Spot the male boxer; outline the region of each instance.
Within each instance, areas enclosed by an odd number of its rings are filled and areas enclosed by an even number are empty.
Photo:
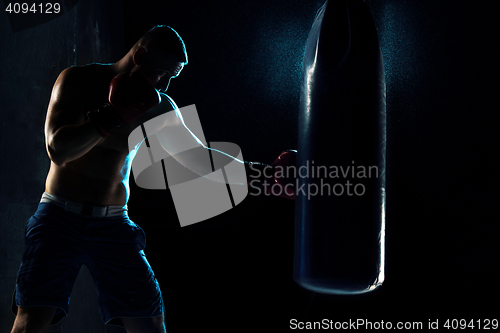
[[[44,332],[51,323],[57,323],[66,315],[72,287],[81,265],[85,263],[91,272],[99,294],[100,311],[105,323],[123,325],[128,332],[165,332],[163,316],[163,303],[159,286],[143,252],[145,241],[142,229],[128,219],[126,203],[129,197],[129,178],[131,161],[135,152],[128,149],[128,134],[143,122],[158,115],[152,109],[161,101],[157,91],[165,92],[172,77],[176,77],[188,61],[183,41],[172,28],[158,25],[145,34],[122,59],[113,64],[95,64],[65,69],[59,76],[53,88],[45,125],[46,147],[51,163],[46,182],[46,188],[38,209],[26,226],[26,247],[19,273],[15,298],[17,315],[11,332]],[[162,95],[165,103],[172,103],[168,96]]]
[[[26,247],[17,282],[14,310],[17,314],[12,332],[44,332],[50,324],[56,323],[66,316],[72,286],[82,264],[89,268],[98,291],[100,312],[105,323],[123,325],[128,332],[165,332],[163,313],[163,302],[157,281],[144,255],[145,236],[141,228],[128,218],[127,207],[131,162],[139,146],[129,150],[128,139],[130,132],[142,123],[176,107],[174,102],[166,95],[157,93],[166,91],[171,79],[177,76],[188,61],[184,44],[180,36],[171,27],[157,26],[145,34],[122,59],[113,64],[95,64],[64,69],[54,85],[48,109],[45,127],[46,145],[51,164],[46,183],[46,188],[38,208],[26,227]],[[290,151],[276,160],[275,165],[290,163]],[[267,181],[279,183],[270,171]],[[162,101],[168,107],[154,108]],[[255,164],[261,169],[269,166]]]

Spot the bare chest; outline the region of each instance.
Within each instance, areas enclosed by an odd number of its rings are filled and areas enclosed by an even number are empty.
[[[89,111],[101,108],[108,103],[108,98],[109,84],[108,80],[95,80],[93,84],[89,83],[85,92],[82,96],[82,103],[84,107],[82,119],[86,120]],[[128,137],[132,129],[129,124],[123,124],[121,127],[107,137],[102,139],[96,146],[100,156],[103,150],[111,150],[120,152],[121,154],[128,155],[130,150],[128,146]]]

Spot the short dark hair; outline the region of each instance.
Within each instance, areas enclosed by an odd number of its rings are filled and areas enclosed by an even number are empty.
[[[159,52],[162,54],[172,54],[176,57],[178,61],[187,64],[188,60],[185,44],[179,34],[171,27],[163,25],[157,25],[149,30],[137,43],[139,47],[143,47],[150,51]]]

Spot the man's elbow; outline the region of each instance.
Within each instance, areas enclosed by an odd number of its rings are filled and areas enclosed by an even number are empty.
[[[67,162],[63,154],[54,149],[49,145],[47,145],[46,149],[49,157],[52,162],[56,165],[58,166],[62,166]]]
[[[62,166],[68,162],[67,157],[64,151],[63,147],[58,146],[56,140],[54,140],[54,135],[50,135],[46,137],[46,150],[49,157],[52,162],[58,166]]]

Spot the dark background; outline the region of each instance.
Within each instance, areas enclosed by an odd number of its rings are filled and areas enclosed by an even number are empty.
[[[145,229],[148,239],[146,254],[160,282],[166,305],[166,322],[170,332],[195,332],[207,329],[229,332],[256,330],[287,332],[290,319],[310,321],[326,318],[338,321],[362,318],[377,321],[423,321],[448,318],[467,319],[498,318],[499,245],[498,202],[500,74],[499,57],[500,1],[367,0],[374,17],[385,62],[388,116],[386,282],[373,293],[355,296],[314,295],[294,284],[292,277],[294,203],[280,198],[248,197],[235,209],[207,221],[180,229],[169,191],[148,191],[133,185],[129,206],[131,218]],[[49,162],[44,150],[43,123],[51,88],[59,72],[69,65],[117,61],[145,31],[157,24],[171,25],[184,39],[190,60],[180,76],[172,81],[168,92],[179,107],[196,104],[207,141],[224,141],[238,143],[246,160],[270,162],[284,149],[296,148],[302,59],[305,42],[316,12],[324,1],[297,1],[259,0],[248,2],[186,0],[182,2],[113,0],[105,3],[90,1],[64,1],[64,13],[48,22],[44,17],[32,19],[0,13],[0,44],[1,144],[4,149],[1,159],[0,218],[0,290],[1,294],[0,330],[8,332],[15,317],[10,312],[10,301],[22,252],[24,226],[40,198]],[[96,307],[96,298],[86,271],[82,270],[72,298],[70,315],[50,332],[121,332],[102,325]],[[335,219],[335,212],[326,218]]]

